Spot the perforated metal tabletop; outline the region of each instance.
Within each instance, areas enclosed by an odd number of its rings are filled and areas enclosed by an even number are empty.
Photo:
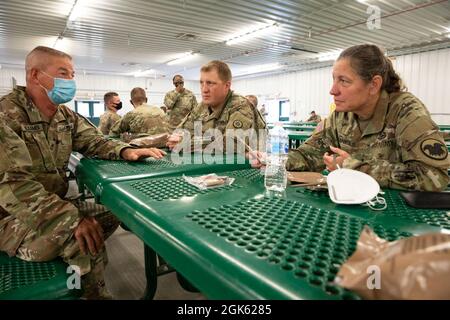
[[[263,177],[258,170],[249,169],[224,173],[237,179],[232,186],[203,190],[197,190],[179,177],[172,177],[113,183],[106,186],[103,202],[145,242],[161,255],[209,298],[228,299],[354,299],[359,297],[332,283],[341,265],[353,252],[363,226],[369,224],[380,237],[391,240],[423,233],[441,231],[440,227],[449,227],[443,211],[425,210],[430,216],[424,217],[425,211],[406,208],[396,204],[398,193],[389,191],[388,202],[389,210],[378,214],[365,207],[336,205],[330,201],[326,193],[319,193],[297,188],[288,188],[285,198],[271,198],[264,195]]]
[[[215,155],[189,154],[176,159],[170,153],[162,159],[155,159],[149,158],[143,161],[136,162],[118,161],[113,161],[85,158],[81,159],[76,169],[76,179],[81,193],[87,188],[94,194],[97,202],[99,202],[103,191],[104,186],[112,182],[136,180],[153,177],[172,176],[180,175],[185,172],[199,173],[220,172],[228,170],[233,170],[248,169],[250,166],[248,160],[244,156],[232,155]]]

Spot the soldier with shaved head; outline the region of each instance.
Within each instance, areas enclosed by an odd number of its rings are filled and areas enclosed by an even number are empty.
[[[66,172],[71,152],[76,151],[88,157],[95,156],[104,159],[114,159],[137,160],[142,157],[153,156],[160,159],[164,153],[157,149],[138,149],[124,143],[107,139],[85,118],[64,105],[74,98],[76,90],[74,66],[70,55],[51,48],[39,46],[32,50],[26,58],[26,87],[19,86],[10,93],[0,99],[1,122],[0,143],[0,250],[27,261],[47,261],[60,256],[70,265],[78,267],[82,275],[81,280],[84,298],[92,299],[111,298],[104,285],[103,273],[107,259],[104,244],[105,239],[117,228],[118,222],[105,207],[84,201],[67,199],[68,183]]]
[[[131,103],[135,109],[129,112],[111,128],[109,135],[112,137],[119,137],[126,132],[129,136],[129,138],[133,138],[170,132],[166,119],[165,113],[157,106],[151,106],[147,104],[147,98],[145,89],[138,87],[132,89],[130,94],[131,98]]]
[[[104,96],[104,103],[106,110],[106,112],[100,116],[99,129],[104,135],[108,135],[110,130],[115,123],[121,119],[120,115],[116,112],[122,108],[122,103],[120,99],[119,94],[115,92],[107,92]]]

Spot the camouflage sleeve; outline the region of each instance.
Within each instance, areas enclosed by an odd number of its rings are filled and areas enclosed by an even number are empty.
[[[290,150],[288,154],[288,160],[286,166],[287,170],[292,171],[312,171],[319,172],[325,170],[325,165],[323,160],[323,156],[325,152],[329,151],[329,146],[338,146],[335,125],[336,122],[333,113],[329,118],[325,119],[317,125],[317,126],[311,137],[296,149]]]
[[[40,234],[45,233],[49,230],[57,236],[67,234],[67,230],[74,230],[79,223],[80,219],[79,212],[77,208],[69,202],[63,200],[55,194],[47,192],[41,183],[37,182],[29,170],[32,164],[31,158],[27,148],[23,140],[1,121],[0,122],[0,206],[11,215],[33,230],[38,231]]]
[[[192,99],[190,107],[191,112],[194,108],[196,108],[198,104],[196,98],[194,94],[192,92]]]
[[[77,114],[76,124],[74,128],[73,151],[79,152],[88,157],[97,156],[102,159],[107,159],[116,160],[121,159],[120,155],[121,149],[132,147],[129,145],[119,141],[105,138],[97,128],[85,118]]]
[[[198,108],[194,108],[194,110],[193,110],[187,114],[177,127],[177,129],[183,129],[188,130],[191,136],[195,135],[194,134],[194,124],[195,120],[198,116],[197,112],[196,114],[196,109]]]
[[[173,108],[173,107],[177,101],[180,95],[181,94],[173,91],[172,91],[170,92],[169,92],[165,95],[164,104],[169,110]]]
[[[116,138],[120,138],[121,134],[129,131],[130,129],[130,115],[127,113],[125,116],[113,124],[109,132],[109,137]]]
[[[122,119],[118,121],[110,128],[108,135],[110,137],[115,138],[119,138],[121,133],[120,127],[124,119]]]
[[[425,191],[440,191],[445,189],[449,183],[448,170],[450,167],[450,161],[447,148],[443,140],[438,131],[438,128],[432,120],[425,108],[417,99],[414,103],[407,106],[400,112],[396,130],[396,137],[397,143],[400,147],[399,151],[399,155],[402,160],[401,162],[393,163],[386,160],[381,160],[375,159],[363,162],[357,159],[349,158],[345,160],[344,167],[355,169],[368,173],[378,181],[382,187],[386,187],[398,189],[420,190]]]
[[[109,131],[109,125],[108,123],[109,117],[108,117],[104,114],[100,116],[100,119],[98,128],[104,135],[108,135]]]

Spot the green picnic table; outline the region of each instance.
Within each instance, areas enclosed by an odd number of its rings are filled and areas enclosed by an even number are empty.
[[[340,267],[355,250],[357,241],[364,225],[369,225],[380,237],[390,240],[431,232],[450,231],[450,217],[443,210],[424,210],[407,207],[397,191],[387,190],[386,197],[388,207],[386,211],[376,212],[359,205],[353,206],[333,204],[325,192],[317,192],[295,187],[287,187],[285,198],[270,197],[265,194],[263,176],[259,170],[248,169],[222,173],[236,179],[233,184],[205,190],[201,190],[187,183],[182,177],[150,178],[133,181],[114,182],[106,185],[102,202],[127,224],[134,233],[157,252],[203,293],[210,299],[359,299],[356,295],[336,285],[333,281]]]
[[[231,154],[220,155],[194,154],[179,154],[169,153],[162,159],[156,159],[148,158],[143,161],[135,162],[105,160],[85,158],[81,158],[75,170],[75,173],[80,193],[84,193],[86,189],[92,192],[95,198],[96,202],[101,202],[101,198],[105,185],[114,182],[143,179],[144,178],[180,175],[186,172],[197,173],[202,173],[219,172],[227,170],[237,170],[250,168],[249,161],[242,156]]]
[[[312,134],[312,132],[308,132],[304,131],[305,132],[300,131],[296,131],[288,130],[287,133],[288,133],[289,143],[289,148],[292,149],[298,148],[301,144],[307,140]]]

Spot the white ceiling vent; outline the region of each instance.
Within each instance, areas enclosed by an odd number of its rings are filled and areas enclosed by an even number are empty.
[[[200,37],[194,34],[188,33],[180,33],[175,36],[176,40],[177,39],[188,41],[198,40],[199,38]]]

